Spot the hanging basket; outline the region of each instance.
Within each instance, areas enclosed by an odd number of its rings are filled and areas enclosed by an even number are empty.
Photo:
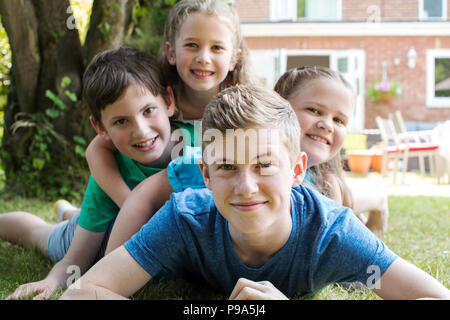
[[[390,103],[394,98],[395,100],[396,95],[390,92],[382,92],[378,94],[380,95],[379,96],[378,101],[381,103],[386,103],[384,104]]]

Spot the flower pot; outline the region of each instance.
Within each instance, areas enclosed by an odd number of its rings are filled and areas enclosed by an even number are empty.
[[[371,167],[372,171],[379,172],[381,173],[382,165],[383,154],[373,154],[372,156],[371,163]],[[385,167],[387,170],[388,166],[389,160],[387,157],[385,160]]]
[[[364,174],[368,172],[370,168],[372,159],[372,155],[371,153],[364,150],[359,150],[361,151],[352,151],[347,152],[348,164],[349,167],[352,172]]]
[[[390,92],[381,92],[378,99],[380,103],[389,103],[395,98],[395,94],[394,94]]]

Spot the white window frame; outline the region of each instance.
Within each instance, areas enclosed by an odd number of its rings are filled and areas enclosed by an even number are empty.
[[[270,0],[270,21],[297,21],[297,0]]]
[[[435,97],[435,58],[450,58],[450,49],[431,49],[426,51],[426,103],[427,107],[434,108],[450,108],[450,97]]]
[[[329,21],[341,21],[342,19],[342,0],[336,0],[337,2],[337,15],[336,19],[332,19]],[[307,20],[312,20],[310,21],[319,20],[321,19],[315,19],[310,17],[306,17]],[[305,10],[308,11],[308,9]]]
[[[419,0],[418,5],[418,12],[419,20],[447,20],[447,10],[448,12],[447,5],[447,0],[441,0],[442,4],[442,16],[440,17],[429,17],[425,16],[424,9],[424,0]]]

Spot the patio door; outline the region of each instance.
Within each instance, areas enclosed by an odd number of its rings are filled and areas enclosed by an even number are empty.
[[[360,50],[297,50],[274,49],[270,50],[251,50],[251,61],[255,72],[266,87],[273,88],[276,82],[281,75],[288,70],[295,67],[309,65],[321,65],[341,72],[352,85],[356,93],[356,105],[352,119],[349,125],[349,131],[359,131],[364,129],[364,93],[365,57],[364,51]]]
[[[331,53],[330,58],[330,69],[339,71],[352,85],[356,94],[356,101],[352,119],[349,125],[349,131],[358,131],[364,129],[364,113],[365,91],[364,87],[365,79],[364,80],[365,72],[365,58],[364,51],[360,50],[338,50]]]

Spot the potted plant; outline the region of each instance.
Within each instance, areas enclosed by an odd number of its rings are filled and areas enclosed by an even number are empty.
[[[369,86],[368,91],[368,96],[370,100],[374,103],[388,103],[392,101],[395,97],[399,96],[401,91],[400,87],[398,83],[394,81],[383,80],[374,82]]]

